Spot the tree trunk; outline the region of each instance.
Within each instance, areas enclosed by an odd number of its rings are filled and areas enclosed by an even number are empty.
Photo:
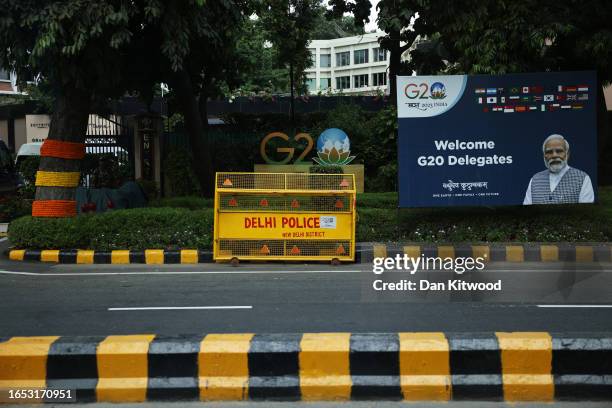
[[[390,31],[389,36],[392,40],[390,50],[389,75],[389,91],[390,101],[393,106],[397,106],[397,75],[399,74],[401,66],[401,52],[402,54],[401,46],[399,40],[395,40],[400,38],[400,31]]]
[[[294,99],[294,74],[293,65],[294,64],[290,63],[290,111],[291,125],[294,132],[295,134],[295,120]]]
[[[177,94],[179,101],[185,120],[185,124],[191,146],[193,157],[194,170],[199,181],[203,195],[211,198],[214,193],[214,174],[211,155],[207,145],[206,132],[205,126],[200,111],[200,107],[198,102],[193,84],[189,75],[186,71],[180,70],[175,76]]]
[[[84,144],[88,121],[89,111],[91,103],[91,93],[85,90],[68,87],[64,87],[63,91],[56,99],[48,136],[41,149],[41,159],[37,175],[35,201],[33,205],[33,215],[43,217],[64,217],[76,215],[76,188],[79,182],[81,158],[84,153],[84,146],[67,144],[55,144],[55,148],[50,148],[54,141]],[[74,156],[69,159],[65,156]]]

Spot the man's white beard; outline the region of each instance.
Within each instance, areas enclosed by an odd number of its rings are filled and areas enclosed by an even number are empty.
[[[558,173],[564,169],[567,164],[567,160],[554,159],[552,159],[548,161],[545,160],[546,167],[548,168],[550,172],[554,173]],[[555,161],[555,163],[551,162]]]

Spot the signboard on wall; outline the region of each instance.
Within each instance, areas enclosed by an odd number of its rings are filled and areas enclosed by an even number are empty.
[[[467,206],[582,203],[593,202],[596,198],[597,174],[596,77],[594,72],[560,72],[554,73],[520,74],[493,76],[484,75],[428,76],[398,77],[398,141],[399,207]]]
[[[29,114],[25,116],[25,125],[26,143],[42,142],[47,138],[49,130],[51,119],[49,115],[41,114]],[[96,137],[94,136],[102,135],[106,137],[120,134],[117,123],[118,118],[114,115],[110,115],[109,119],[104,118],[95,114],[90,114],[88,121],[87,136]]]

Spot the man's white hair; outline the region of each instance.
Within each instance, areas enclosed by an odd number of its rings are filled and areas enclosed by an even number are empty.
[[[562,135],[558,134],[552,134],[545,139],[543,143],[542,148],[543,153],[545,153],[545,147],[548,142],[552,140],[561,140],[564,142],[565,146],[566,152],[569,152],[570,148],[569,144],[565,138]]]

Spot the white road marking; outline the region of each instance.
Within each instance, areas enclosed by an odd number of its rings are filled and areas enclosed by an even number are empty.
[[[198,306],[176,307],[129,307],[109,308],[106,310],[111,311],[137,311],[160,310],[224,310],[247,309],[251,309],[254,307],[249,305],[250,306]]]
[[[214,275],[223,274],[229,275],[258,274],[284,274],[288,275],[295,274],[330,273],[372,273],[368,267],[360,270],[350,269],[312,270],[296,270],[292,271],[288,270],[234,270],[200,271],[136,271],[132,272],[128,271],[118,272],[71,272],[61,273],[10,271],[4,270],[0,270],[0,274],[11,275],[44,276],[103,276],[126,275],[206,275],[210,274]],[[588,273],[592,272],[603,273],[612,273],[612,269],[578,269],[566,271],[559,269],[541,269],[532,268],[528,269],[500,269],[486,270],[474,272],[479,274],[502,273],[560,273],[564,272],[581,273]],[[439,273],[450,273],[453,271],[429,270],[420,270],[416,272]],[[405,271],[392,270],[385,273],[408,273]],[[465,274],[456,276],[469,276]]]
[[[548,305],[537,305],[537,307],[542,308],[612,308],[612,305],[588,304],[575,305],[557,304],[550,304]]]

